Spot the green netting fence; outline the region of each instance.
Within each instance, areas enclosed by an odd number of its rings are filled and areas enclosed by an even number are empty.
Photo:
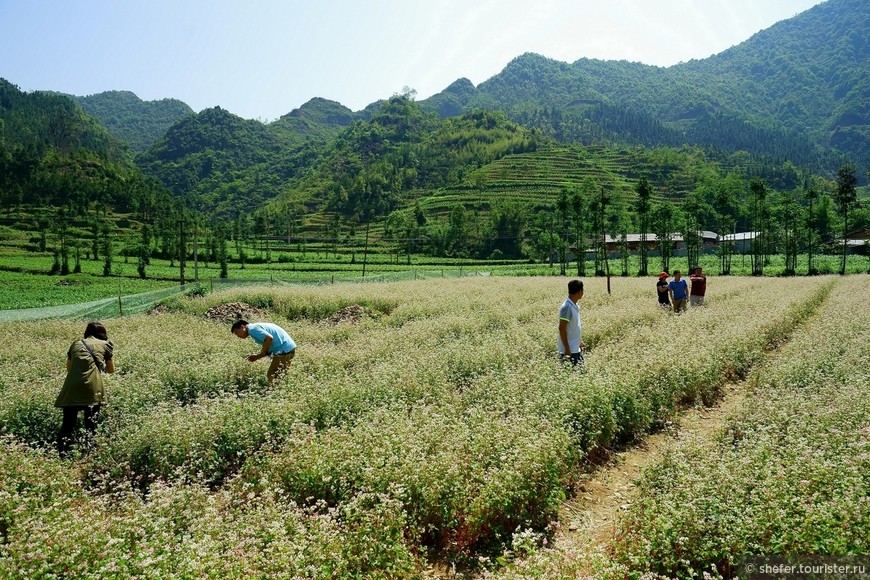
[[[145,312],[171,297],[188,293],[195,285],[184,285],[150,291],[133,295],[117,296],[88,302],[65,305],[11,310],[0,310],[0,322],[29,321],[52,319],[103,319]]]

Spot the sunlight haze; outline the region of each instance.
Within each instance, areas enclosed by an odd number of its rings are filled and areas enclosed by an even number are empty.
[[[0,76],[26,90],[52,90],[83,96],[111,90],[130,90],[145,100],[177,98],[199,111],[216,105],[242,117],[272,121],[317,96],[337,101],[355,111],[409,87],[417,91],[417,100],[428,98],[463,76],[476,85],[499,73],[513,58],[530,51],[568,63],[584,58],[636,61],[660,67],[711,56],[746,40],[757,32],[821,3],[817,0],[547,0],[532,2],[505,0],[407,2],[403,0],[240,1],[160,0],[134,3],[99,0],[64,2],[57,0],[0,0]]]

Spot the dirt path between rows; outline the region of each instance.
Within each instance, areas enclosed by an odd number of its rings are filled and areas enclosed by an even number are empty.
[[[613,453],[604,464],[598,466],[580,481],[577,495],[562,506],[559,517],[561,533],[557,535],[557,546],[591,556],[602,551],[613,536],[619,515],[629,507],[637,490],[636,483],[643,471],[660,460],[667,450],[675,446],[679,441],[694,438],[707,439],[724,426],[728,418],[743,402],[750,385],[745,382],[726,384],[715,406],[704,408],[692,408],[679,413],[669,425],[662,431],[649,435],[636,445],[624,451]]]

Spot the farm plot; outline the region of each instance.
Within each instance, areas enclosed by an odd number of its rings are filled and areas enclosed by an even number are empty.
[[[51,406],[62,379],[63,353],[81,329],[68,322],[6,324],[14,345],[0,354],[0,428],[6,435],[3,471],[17,474],[0,487],[0,569],[76,576],[97,571],[151,576],[268,574],[398,576],[425,575],[429,558],[468,562],[500,555],[519,536],[544,534],[580,472],[603,451],[641,437],[687,405],[713,398],[727,377],[746,373],[768,347],[785,339],[826,299],[832,280],[717,280],[706,307],[677,317],[657,310],[650,280],[620,280],[612,297],[606,296],[602,280],[589,280],[583,301],[585,341],[592,346],[584,372],[573,372],[554,359],[556,312],[565,294],[565,279],[532,278],[410,282],[310,289],[233,290],[181,303],[169,314],[112,320],[109,334],[117,346],[119,373],[110,378],[110,400],[94,449],[74,463],[59,462],[48,449],[59,425],[59,413]],[[255,347],[203,315],[210,306],[241,300],[267,310],[269,319],[287,327],[301,347],[281,388],[267,389],[264,368],[243,360]],[[329,314],[353,303],[365,305],[376,314],[355,324],[329,324]]]
[[[643,481],[641,497],[623,521],[614,549],[617,568],[625,572],[649,571],[670,576],[697,577],[704,573],[728,577],[745,573],[739,568],[743,557],[762,554],[808,555],[817,554],[837,556],[867,554],[870,549],[870,504],[867,497],[870,469],[870,305],[867,276],[844,279],[813,323],[800,330],[771,365],[754,378],[750,398],[717,439],[684,445],[651,470]]]

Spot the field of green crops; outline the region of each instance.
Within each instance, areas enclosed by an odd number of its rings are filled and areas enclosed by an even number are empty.
[[[588,355],[584,372],[565,368],[555,357],[557,311],[566,294],[566,278],[470,278],[304,288],[244,288],[175,300],[169,313],[107,320],[119,371],[108,379],[110,396],[96,440],[73,460],[59,460],[52,448],[61,413],[51,406],[63,380],[65,350],[84,328],[80,322],[5,323],[7,345],[0,353],[0,577],[423,577],[458,564],[463,570],[547,577],[572,576],[576,569],[570,555],[546,549],[560,505],[572,494],[580,474],[610,449],[635,443],[690,405],[715,402],[725,382],[743,378],[780,347],[766,373],[753,380],[755,405],[747,408],[720,439],[683,451],[649,473],[642,500],[633,505],[601,573],[622,577],[649,573],[690,575],[715,568],[726,575],[742,554],[800,549],[834,553],[868,547],[867,461],[869,277],[786,279],[710,278],[706,307],[674,317],[657,309],[652,279],[613,279],[610,297],[601,279],[588,279],[581,304]],[[232,335],[228,325],[205,318],[207,308],[240,300],[265,310],[264,318],[285,326],[300,346],[289,373],[275,390],[266,386],[266,362],[249,363],[243,358],[257,347]],[[333,313],[357,303],[374,313],[357,324],[326,322]],[[809,518],[798,533],[771,517],[783,510]],[[772,455],[778,461],[763,478],[746,467]],[[821,502],[844,509],[823,528]],[[828,477],[836,462],[849,464],[841,479]],[[511,564],[518,545],[527,559]],[[851,505],[862,485],[865,499]]]

